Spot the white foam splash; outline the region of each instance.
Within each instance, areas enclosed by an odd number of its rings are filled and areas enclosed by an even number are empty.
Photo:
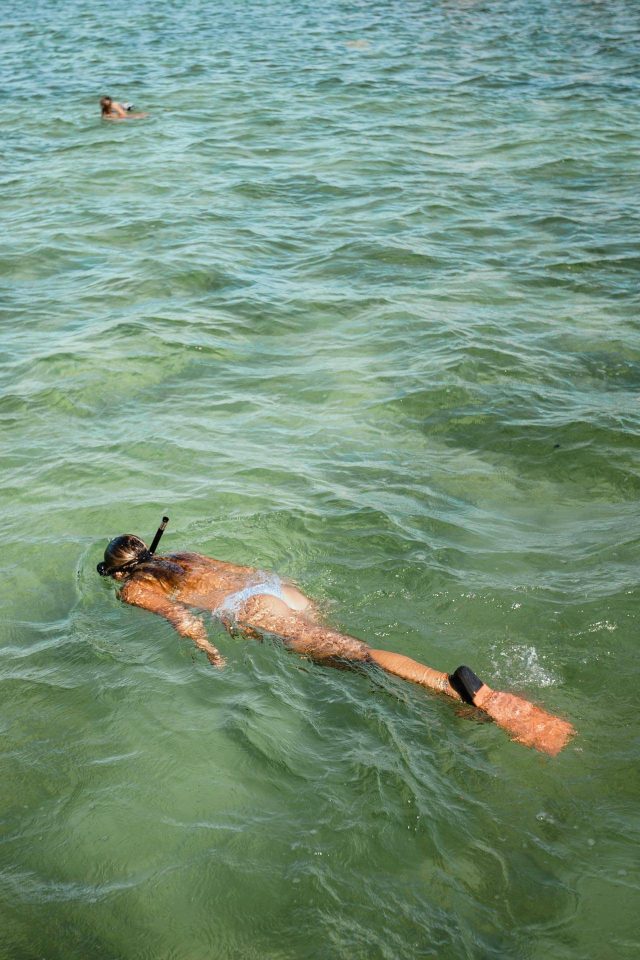
[[[553,685],[558,682],[558,678],[541,660],[535,647],[522,644],[514,644],[504,649],[494,651],[494,659],[493,663],[498,679],[510,685],[526,685],[530,684],[544,687]]]

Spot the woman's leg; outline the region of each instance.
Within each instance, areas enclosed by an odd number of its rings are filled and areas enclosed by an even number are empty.
[[[448,674],[433,669],[406,656],[382,650],[369,649],[370,658],[379,666],[387,672],[406,680],[445,694],[457,700],[464,699],[452,685]]]
[[[237,618],[240,628],[254,633],[258,630],[277,635],[290,649],[319,661],[337,660],[374,663],[389,673],[433,690],[444,693],[457,700],[463,699],[449,681],[448,675],[430,668],[405,656],[381,650],[372,649],[362,641],[330,629],[313,619],[316,614],[314,606],[303,607],[301,612],[290,607],[288,603],[270,595],[262,594],[249,598]]]
[[[324,661],[336,658],[358,662],[369,661],[369,649],[365,643],[352,637],[341,634],[324,626],[315,619],[316,611],[312,605],[301,612],[291,608],[286,602],[272,595],[260,594],[249,598],[236,615],[235,626],[249,635],[271,634],[281,639],[287,647],[297,653],[308,656],[315,660]]]
[[[356,663],[374,663],[387,672],[406,680],[445,694],[451,698],[473,704],[488,715],[517,741],[554,756],[563,748],[575,733],[571,724],[514,695],[493,690],[485,684],[467,667],[461,666],[450,675],[430,668],[408,657],[387,651],[374,649],[357,639],[326,628],[289,607],[284,601],[270,595],[258,595],[249,599],[238,616],[238,627],[246,633],[256,636],[264,632],[280,637],[291,650],[319,661],[341,660]]]

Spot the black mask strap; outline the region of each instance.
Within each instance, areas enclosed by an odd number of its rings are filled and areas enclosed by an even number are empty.
[[[110,576],[117,572],[124,572],[133,568],[151,557],[150,552],[146,551],[138,557],[126,563],[116,567],[108,567],[103,561],[97,565],[97,572],[102,576]]]

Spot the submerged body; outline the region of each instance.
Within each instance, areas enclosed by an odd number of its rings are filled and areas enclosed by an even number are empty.
[[[323,624],[315,605],[295,584],[254,568],[236,565],[192,552],[174,553],[156,557],[154,551],[166,522],[166,518],[150,549],[138,538],[127,534],[110,542],[98,571],[122,584],[119,595],[121,600],[164,617],[181,636],[192,639],[216,668],[223,668],[225,660],[209,640],[201,612],[206,611],[217,615],[228,630],[258,639],[265,635],[275,636],[296,653],[327,664],[374,665],[393,675],[447,695],[456,700],[474,704],[520,742],[553,755],[559,752],[574,733],[571,724],[516,696],[495,691],[481,681],[466,667],[460,667],[450,675],[430,668],[404,655],[372,648],[361,640],[335,631]]]
[[[292,583],[254,568],[236,565],[191,552],[166,555],[141,565],[126,578],[119,596],[125,602],[157,613],[169,621],[181,636],[190,638],[205,652],[214,666],[221,666],[224,662],[219,652],[208,640],[204,621],[192,609],[205,610],[217,615],[229,630],[235,629],[248,635],[276,634],[289,648],[318,660],[372,661],[370,648],[361,641],[330,629],[322,624],[315,604]]]

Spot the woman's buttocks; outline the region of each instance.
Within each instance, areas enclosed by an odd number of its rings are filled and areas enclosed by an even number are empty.
[[[277,575],[258,571],[237,590],[228,592],[221,600],[214,611],[216,615],[235,619],[253,597],[266,595],[275,598],[286,603],[284,592],[284,585]]]

